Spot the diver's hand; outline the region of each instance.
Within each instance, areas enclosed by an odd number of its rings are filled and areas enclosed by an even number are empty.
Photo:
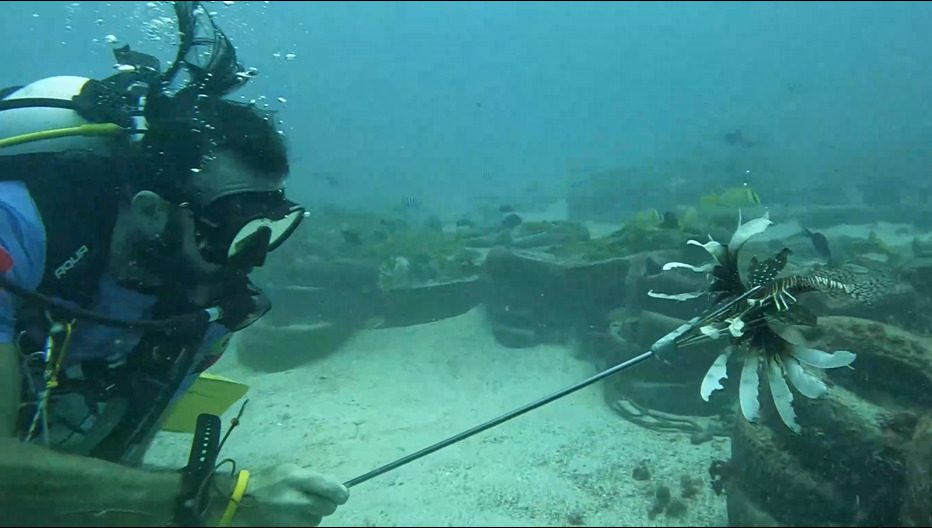
[[[250,477],[246,493],[252,499],[244,500],[239,508],[233,522],[235,525],[244,524],[252,526],[318,526],[323,518],[331,514],[348,499],[348,489],[337,480],[292,463],[285,463],[258,473]]]

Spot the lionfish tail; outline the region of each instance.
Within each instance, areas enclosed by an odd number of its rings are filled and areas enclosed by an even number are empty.
[[[758,298],[762,300],[772,300],[779,311],[787,309],[795,304],[797,300],[796,295],[807,292],[819,292],[830,297],[847,297],[864,304],[871,305],[892,290],[896,283],[893,277],[877,273],[856,273],[848,270],[836,269],[827,269],[804,275],[795,275],[776,278],[767,283]]]
[[[812,281],[820,290],[828,295],[836,295],[843,294],[863,304],[872,305],[879,299],[891,292],[898,282],[892,275],[873,271],[866,271],[857,272],[850,269],[838,268],[822,270],[811,275]]]

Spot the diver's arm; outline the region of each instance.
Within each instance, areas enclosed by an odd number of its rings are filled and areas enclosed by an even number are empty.
[[[0,526],[44,525],[97,526],[165,526],[171,523],[176,500],[181,491],[181,473],[173,471],[150,471],[131,468],[98,459],[62,453],[41,445],[21,442],[14,435],[16,414],[20,401],[20,392],[7,389],[14,383],[18,386],[20,369],[17,353],[12,346],[0,344],[0,382],[7,386],[0,386]],[[294,464],[286,463],[256,472],[248,483],[249,504],[242,504],[233,524],[258,526],[279,525],[317,526],[323,517],[331,514],[348,499],[348,490],[338,481]],[[228,503],[233,482],[230,475],[219,471],[215,476],[204,521],[207,526],[216,525]]]
[[[156,472],[140,470],[93,458],[60,453],[41,445],[23,443],[14,437],[15,422],[20,399],[20,368],[17,351],[11,344],[0,344],[0,525],[46,525],[50,524],[87,525],[166,525],[170,523],[175,500],[181,489],[181,474],[173,471]]]
[[[0,439],[0,525],[43,525],[64,523],[75,526],[84,525],[159,525],[164,526],[170,524],[176,498],[181,488],[181,474],[173,471],[156,472],[140,470],[93,458],[59,453],[43,446],[23,443],[11,437]]]

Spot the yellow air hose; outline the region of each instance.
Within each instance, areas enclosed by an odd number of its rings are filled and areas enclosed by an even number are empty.
[[[73,127],[62,128],[42,131],[24,134],[3,139],[0,139],[0,149],[20,145],[26,143],[48,139],[72,136],[114,136],[123,133],[126,129],[114,123],[95,123],[93,124],[85,124]]]

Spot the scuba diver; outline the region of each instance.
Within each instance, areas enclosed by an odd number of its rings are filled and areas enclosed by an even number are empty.
[[[231,335],[266,314],[271,304],[247,276],[294,232],[306,212],[285,196],[284,184],[289,168],[285,144],[269,115],[223,97],[253,76],[238,63],[232,46],[198,2],[174,2],[181,40],[176,59],[164,72],[157,58],[124,48],[115,50],[120,72],[102,80],[60,75],[0,91],[0,525],[315,525],[347,500],[349,491],[338,481],[295,463],[247,470],[217,459],[221,446],[218,416],[200,414],[188,463],[181,471],[143,469],[142,458],[170,408],[225,350]]]

